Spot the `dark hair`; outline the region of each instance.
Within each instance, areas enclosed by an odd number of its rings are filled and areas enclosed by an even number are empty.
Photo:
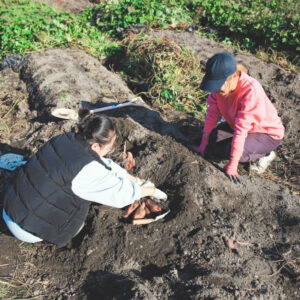
[[[115,133],[119,139],[119,132],[115,124],[105,115],[99,115],[91,114],[88,109],[79,109],[79,115],[80,121],[78,125],[78,131],[82,138],[86,140],[89,143],[99,143],[100,145],[104,145],[110,142]]]

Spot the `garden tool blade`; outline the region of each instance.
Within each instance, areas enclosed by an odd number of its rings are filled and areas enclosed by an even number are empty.
[[[55,108],[51,113],[53,116],[61,119],[76,120],[78,120],[78,115],[74,110],[65,108]]]
[[[164,218],[166,215],[170,213],[170,210],[168,210],[168,211],[160,215],[158,215],[158,216],[154,218],[154,222]]]

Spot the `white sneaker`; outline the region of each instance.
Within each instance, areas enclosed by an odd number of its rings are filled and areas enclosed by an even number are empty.
[[[265,172],[265,171],[271,163],[276,157],[276,155],[274,151],[271,151],[269,154],[259,159],[255,164],[251,165],[250,170],[257,173],[257,174],[261,174]]]

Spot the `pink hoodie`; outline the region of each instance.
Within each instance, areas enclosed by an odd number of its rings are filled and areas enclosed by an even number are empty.
[[[223,117],[234,131],[232,143],[231,157],[238,159],[242,156],[245,140],[249,132],[250,133],[265,133],[278,140],[282,139],[284,135],[284,128],[275,108],[265,93],[259,82],[242,71],[236,90],[227,96],[224,97],[215,92],[210,94],[207,100],[209,106],[205,122],[204,133],[209,133],[214,129],[221,117]]]

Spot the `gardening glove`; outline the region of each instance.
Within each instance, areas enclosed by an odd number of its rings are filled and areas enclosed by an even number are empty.
[[[226,174],[232,182],[237,183],[241,183],[241,181],[239,177],[238,171],[238,167],[239,159],[233,158],[232,157],[226,166],[225,166],[224,170]]]
[[[144,182],[140,185],[143,187],[155,187],[155,184],[152,182],[148,180],[144,180]]]
[[[203,136],[201,142],[202,143],[198,146],[196,146],[192,147],[193,150],[199,153],[200,153],[201,156],[205,155],[204,154],[206,146],[207,147],[209,139],[208,140],[208,136]]]
[[[155,187],[153,187],[154,189],[154,193],[150,196],[159,200],[167,200],[167,196],[164,192],[160,190]]]
[[[142,178],[135,177],[135,183],[142,187],[153,187],[155,186],[154,183],[151,182],[151,181],[144,179],[140,179]]]
[[[143,184],[147,181],[144,179],[142,179],[138,177],[134,177],[134,181],[137,185],[142,186],[143,186]]]

